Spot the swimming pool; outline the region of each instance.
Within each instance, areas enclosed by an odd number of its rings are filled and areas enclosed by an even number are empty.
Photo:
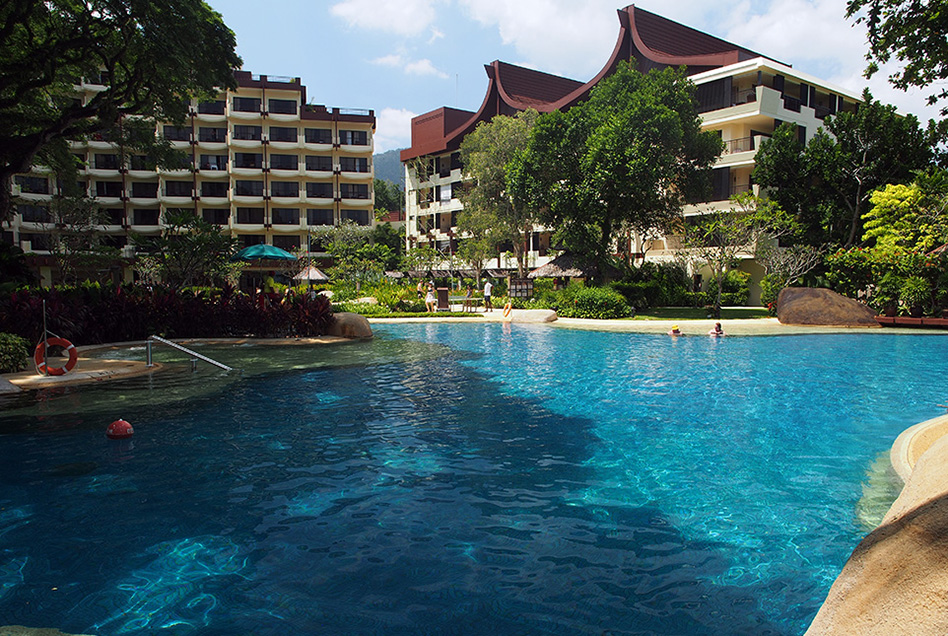
[[[939,414],[948,364],[948,338],[870,334],[716,339],[575,331],[537,325],[377,325],[375,341],[313,348],[208,348],[201,351],[246,369],[243,377],[202,369],[38,396],[35,404],[14,403],[0,416],[0,623],[56,627],[68,632],[103,634],[407,634],[430,633],[800,634],[807,627],[847,557],[895,495],[882,460],[900,430]],[[131,442],[108,442],[103,429],[117,416],[133,421],[137,433]]]

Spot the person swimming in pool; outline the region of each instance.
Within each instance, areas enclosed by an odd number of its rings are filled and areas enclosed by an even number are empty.
[[[680,330],[678,325],[673,325],[671,330],[667,333],[672,336],[678,336],[683,335],[682,331]]]
[[[725,336],[725,333],[720,322],[716,322],[713,328],[709,330],[708,335],[715,336]]]

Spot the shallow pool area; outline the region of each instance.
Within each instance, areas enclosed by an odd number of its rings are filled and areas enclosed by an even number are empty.
[[[596,332],[497,323],[376,325],[374,341],[314,347],[201,347],[198,351],[244,370],[234,375],[201,366],[193,375],[174,353],[161,353],[171,368],[161,374],[66,390],[40,392],[5,403],[0,411],[0,625],[19,624],[90,634],[603,634],[802,634],[852,550],[898,493],[885,459],[893,440],[906,427],[941,413],[948,362],[948,337],[932,335],[838,334],[719,339]],[[108,441],[104,427],[119,416],[132,422],[137,432],[130,441]]]

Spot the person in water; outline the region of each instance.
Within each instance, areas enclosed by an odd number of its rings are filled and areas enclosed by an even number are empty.
[[[680,330],[678,325],[673,325],[671,330],[668,333],[668,335],[675,336],[683,335],[681,330]]]
[[[713,328],[709,330],[708,334],[714,336],[724,336],[725,334],[723,330],[722,326],[720,322],[716,322]]]

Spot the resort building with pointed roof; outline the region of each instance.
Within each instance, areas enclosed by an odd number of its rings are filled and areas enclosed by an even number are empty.
[[[462,238],[457,231],[456,218],[462,206],[456,195],[464,177],[459,148],[465,136],[480,123],[499,115],[510,115],[531,108],[543,113],[566,109],[586,99],[593,88],[616,69],[620,62],[631,61],[640,72],[682,66],[697,88],[696,95],[703,129],[719,132],[725,147],[713,170],[713,194],[708,201],[686,206],[685,216],[728,207],[731,195],[756,189],[750,178],[760,141],[769,138],[777,127],[787,121],[797,126],[799,138],[804,141],[816,134],[826,116],[845,110],[854,110],[861,99],[858,94],[793,69],[790,65],[631,5],[618,10],[619,30],[614,50],[600,71],[592,79],[582,82],[498,61],[485,65],[489,85],[478,111],[441,107],[412,119],[410,147],[402,151],[407,199],[406,239],[408,248],[427,244],[446,254],[453,254]],[[649,260],[670,258],[677,246],[674,236],[651,239],[630,236],[629,244],[618,249]],[[537,267],[549,261],[550,228],[538,228],[532,233],[529,263]],[[511,268],[502,245],[491,268]]]

